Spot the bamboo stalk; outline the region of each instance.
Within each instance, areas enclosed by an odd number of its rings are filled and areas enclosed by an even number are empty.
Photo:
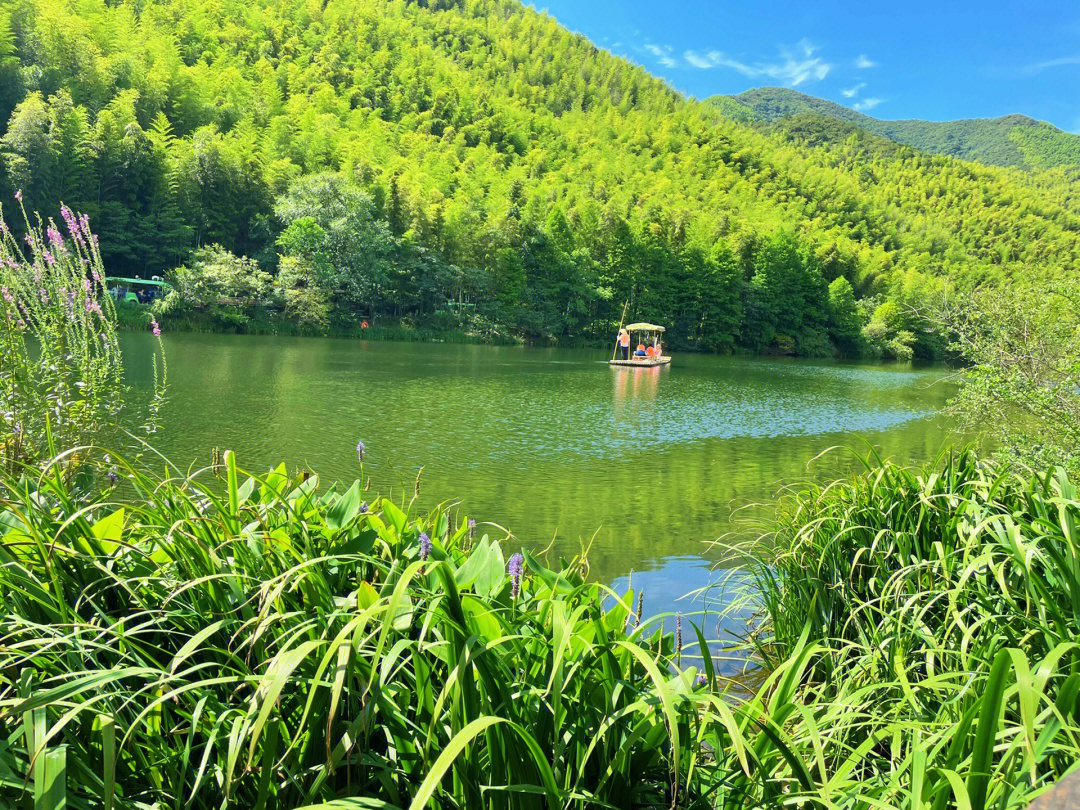
[[[630,299],[628,297],[625,302],[623,310],[620,319],[619,328],[617,334],[621,333],[625,319],[626,313]],[[618,336],[611,360],[614,361],[618,352],[619,342],[618,344]]]

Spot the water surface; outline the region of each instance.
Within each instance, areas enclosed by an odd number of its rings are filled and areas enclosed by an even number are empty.
[[[165,336],[170,396],[157,446],[179,466],[208,463],[212,448],[233,449],[244,469],[261,472],[283,460],[291,471],[309,465],[327,482],[357,477],[356,441],[366,444],[365,470],[381,493],[411,497],[419,470],[423,506],[443,500],[460,501],[460,514],[503,525],[515,534],[514,543],[568,557],[587,547],[591,575],[623,588],[630,577],[649,594],[651,612],[673,606],[675,598],[718,577],[711,545],[718,537],[754,531],[747,523],[763,512],[748,505],[771,500],[784,485],[831,476],[856,464],[851,452],[831,453],[808,466],[810,460],[833,445],[868,452],[865,441],[898,460],[921,460],[935,455],[947,437],[947,424],[935,414],[951,393],[945,369],[679,354],[671,366],[649,369],[608,368],[605,351],[398,343],[308,338],[178,334]],[[145,389],[150,380],[149,335],[131,334],[123,342],[131,381]]]

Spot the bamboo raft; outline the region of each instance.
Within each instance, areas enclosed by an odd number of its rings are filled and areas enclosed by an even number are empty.
[[[631,357],[627,360],[615,359],[609,361],[609,365],[616,366],[639,367],[647,368],[671,364],[671,356],[662,356],[660,357]]]
[[[638,368],[648,368],[669,365],[672,357],[662,354],[661,338],[666,328],[648,323],[635,323],[627,326],[625,330],[632,337],[636,335],[643,343],[638,344],[639,348],[651,340],[647,356],[634,355],[632,352],[626,360],[618,357],[619,348],[618,343],[608,365]],[[624,331],[621,320],[620,325],[620,334]],[[630,340],[631,345],[635,345],[635,340]],[[623,319],[627,308],[624,306]]]

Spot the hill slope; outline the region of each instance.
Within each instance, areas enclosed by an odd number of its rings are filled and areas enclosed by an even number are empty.
[[[830,101],[785,88],[766,87],[753,89],[738,95],[709,99],[730,114],[740,115],[739,106],[749,112],[744,115],[758,120],[770,121],[808,113],[823,115],[853,124],[867,131],[923,151],[977,161],[991,165],[1042,168],[1066,165],[1080,166],[1080,135],[1067,133],[1047,123],[1017,114],[991,119],[969,119],[941,122],[917,120],[880,120]]]
[[[657,79],[512,0],[409,2],[334,0],[83,0],[74,7],[59,0],[0,0],[0,121],[0,200],[22,188],[28,207],[50,211],[62,200],[92,215],[111,269],[123,273],[159,271],[188,261],[195,276],[234,286],[256,266],[190,252],[213,243],[257,259],[289,313],[313,324],[354,322],[358,311],[419,324],[457,324],[464,308],[470,329],[552,339],[608,338],[626,299],[633,296],[635,316],[667,323],[673,344],[698,348],[823,352],[868,350],[858,331],[882,301],[918,302],[948,281],[961,286],[1075,269],[1080,258],[1080,219],[1074,175],[981,166],[888,145],[860,131],[822,133],[821,126],[760,128],[728,118],[711,104],[688,101]],[[934,350],[917,325],[892,317],[877,351],[911,332],[923,354]],[[227,298],[253,296],[247,287]]]

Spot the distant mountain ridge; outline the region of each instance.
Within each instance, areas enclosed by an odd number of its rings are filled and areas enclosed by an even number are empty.
[[[1024,167],[1036,169],[1080,165],[1080,135],[1071,134],[1025,115],[1014,114],[992,119],[965,119],[941,122],[912,119],[894,121],[878,119],[831,101],[786,88],[762,87],[731,96],[717,96],[707,99],[725,114],[737,120],[770,122],[809,114],[823,116],[846,122],[869,132],[926,152],[948,155],[991,165]]]

